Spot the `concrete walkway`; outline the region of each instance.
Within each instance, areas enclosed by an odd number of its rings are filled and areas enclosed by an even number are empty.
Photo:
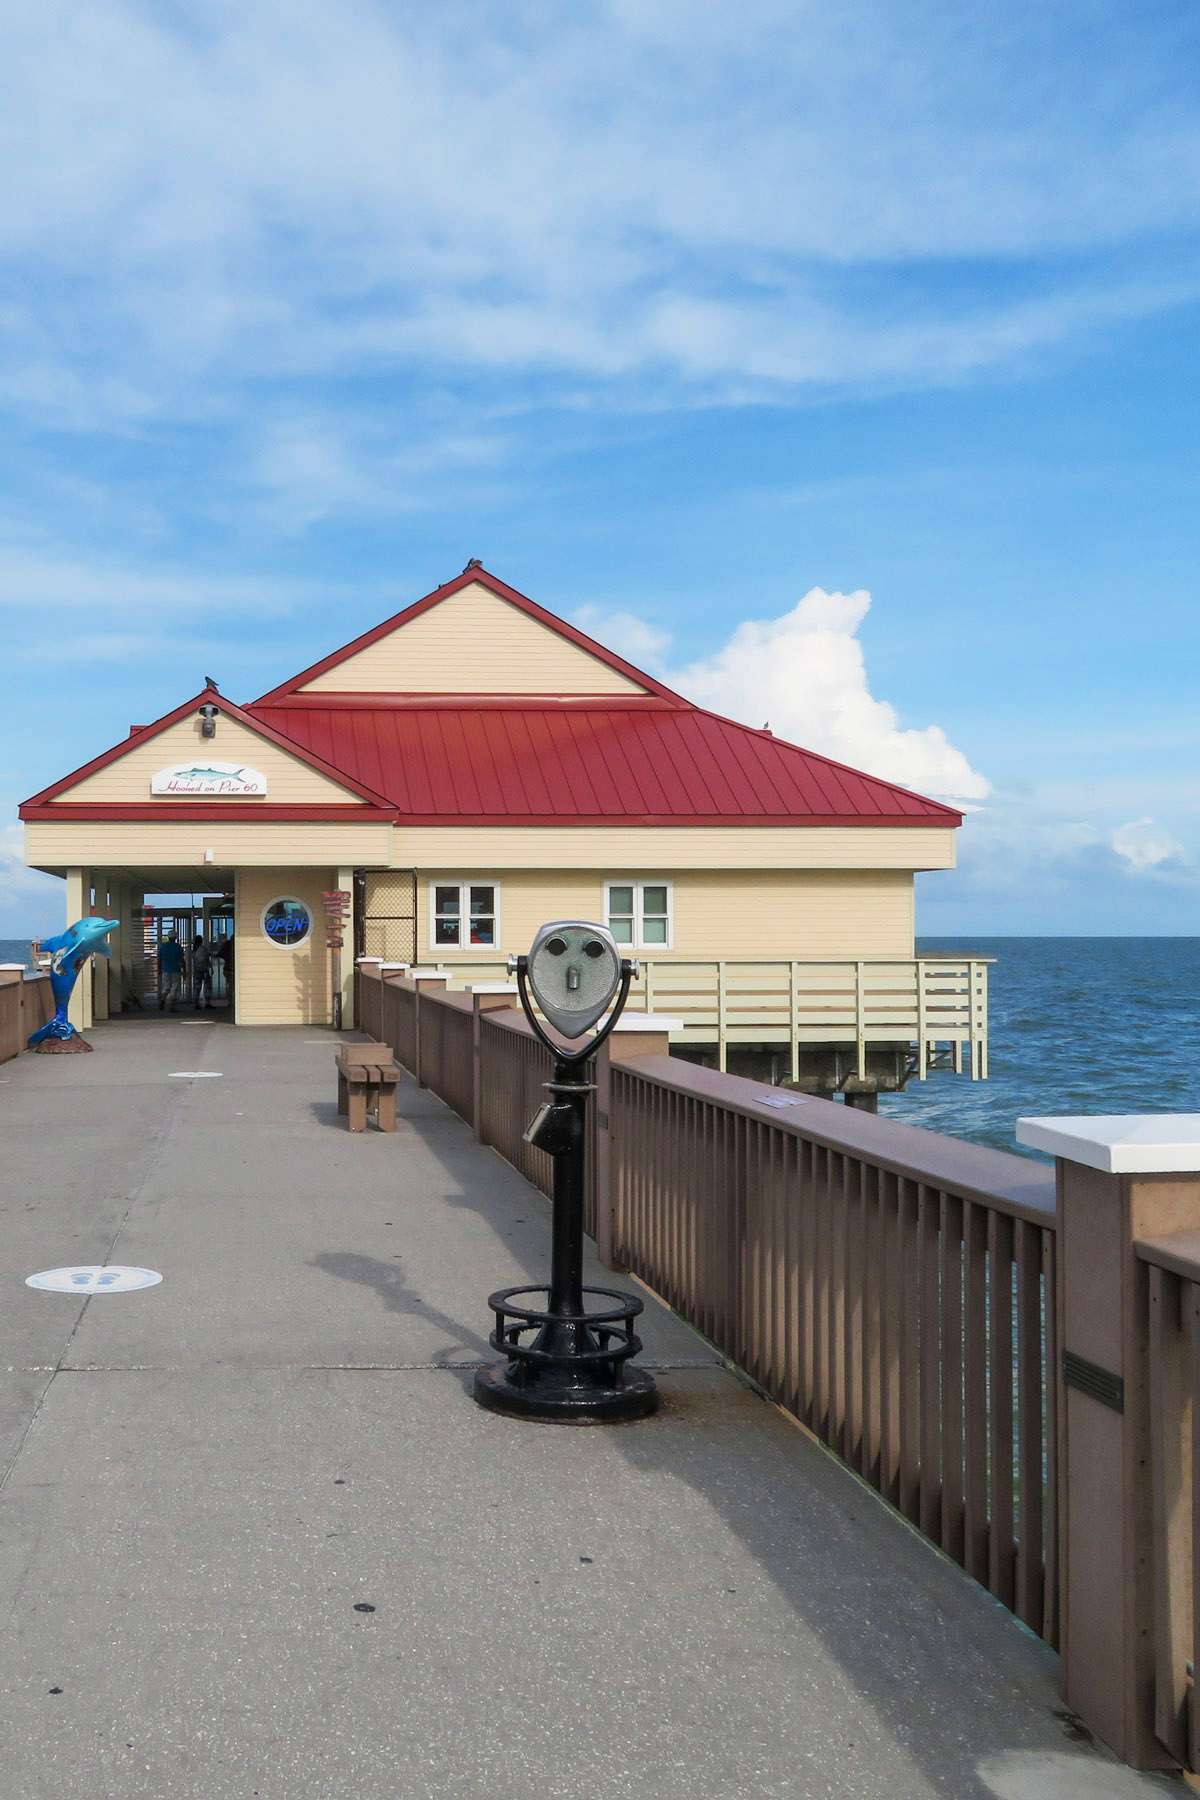
[[[590,1431],[517,1424],[479,1411],[469,1397],[470,1371],[486,1352],[489,1289],[544,1274],[548,1260],[547,1204],[430,1095],[405,1085],[400,1132],[349,1137],[335,1119],[331,1034],[167,1022],[96,1027],[94,1056],[0,1064],[3,1307],[0,1311],[0,1588],[6,1607],[0,1711],[0,1791],[7,1800],[418,1800],[503,1794],[737,1800],[953,1795],[1078,1800],[1184,1792],[1173,1783],[1136,1777],[1095,1752],[1060,1711],[1054,1656],[723,1366],[701,1340],[662,1308],[648,1307],[646,1360],[661,1371],[664,1411],[646,1424]],[[84,1300],[27,1289],[30,1271],[105,1259],[152,1266],[165,1276],[153,1290]],[[205,1069],[221,1080],[172,1080],[171,1071]]]

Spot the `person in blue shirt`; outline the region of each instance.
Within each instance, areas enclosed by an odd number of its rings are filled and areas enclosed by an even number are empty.
[[[160,1011],[169,1009],[174,1012],[181,995],[184,960],[184,953],[175,932],[171,932],[164,943],[159,947]]]

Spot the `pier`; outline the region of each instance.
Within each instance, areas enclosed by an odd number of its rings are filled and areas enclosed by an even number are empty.
[[[1174,1789],[1113,1762],[1064,1706],[1056,1653],[928,1542],[679,1316],[647,1294],[644,1353],[664,1395],[660,1416],[635,1427],[578,1431],[525,1425],[480,1412],[468,1391],[486,1349],[488,1291],[542,1274],[548,1258],[548,1211],[541,1194],[428,1088],[404,1079],[398,1132],[347,1135],[336,1116],[332,1033],[308,1029],[236,1029],[163,1020],[95,1026],[90,1058],[19,1058],[0,1065],[4,1142],[3,1588],[7,1607],[5,1781],[13,1795],[276,1799],[474,1795],[503,1789],[661,1796],[1133,1796]],[[48,1295],[24,1286],[28,1272],[74,1262],[138,1264],[163,1273],[161,1286],[131,1295]],[[448,1056],[426,1036],[426,1077],[442,1084]]]

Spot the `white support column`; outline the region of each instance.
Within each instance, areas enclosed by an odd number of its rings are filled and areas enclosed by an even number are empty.
[[[235,868],[234,873],[234,944],[233,963],[234,971],[233,992],[230,999],[233,1010],[233,1023],[240,1024],[242,1020],[242,1010],[240,998],[240,990],[245,959],[240,935],[242,927],[242,914],[241,894],[242,872]]]
[[[350,893],[351,899],[350,908],[347,914],[341,958],[342,1020],[343,1029],[353,1029],[356,1024],[354,1007],[355,993],[354,973],[355,957],[354,872],[352,868],[342,868],[337,871],[337,889]]]
[[[109,988],[110,960],[97,951],[91,959],[91,974],[94,1019],[98,1022],[106,1021],[110,1013]],[[95,904],[97,913],[104,917],[112,917],[107,874],[103,871],[93,871],[96,893]]]
[[[90,914],[90,871],[82,868],[68,868],[66,878],[66,929]],[[90,972],[85,970],[75,986],[68,1008],[68,1020],[80,1031],[86,1031],[93,1022]]]

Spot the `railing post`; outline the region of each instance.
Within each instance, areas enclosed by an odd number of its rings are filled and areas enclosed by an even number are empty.
[[[476,1139],[482,1143],[482,1015],[486,1012],[511,1007],[518,992],[517,983],[496,982],[471,984],[473,1000],[472,1031],[472,1116],[471,1121]]]
[[[866,1074],[865,965],[860,959],[855,965],[856,1073],[860,1081],[865,1080]]]
[[[1028,1118],[1017,1121],[1017,1141],[1056,1155],[1058,1210],[1058,1405],[1062,1615],[1061,1640],[1067,1705],[1126,1762],[1142,1768],[1171,1767],[1174,1760],[1155,1735],[1152,1488],[1151,1475],[1148,1271],[1133,1250],[1135,1239],[1200,1228],[1200,1117],[1164,1114],[1148,1116]]]
[[[789,1029],[790,1051],[790,1075],[793,1085],[798,1084],[800,1071],[799,1060],[799,993],[798,980],[799,964],[794,959],[789,966]]]
[[[445,991],[448,985],[449,973],[443,970],[413,968],[408,975],[415,987],[414,1004],[414,1077],[418,1086],[424,1086],[422,1075],[421,1019],[421,1001],[423,988],[436,992]]]

